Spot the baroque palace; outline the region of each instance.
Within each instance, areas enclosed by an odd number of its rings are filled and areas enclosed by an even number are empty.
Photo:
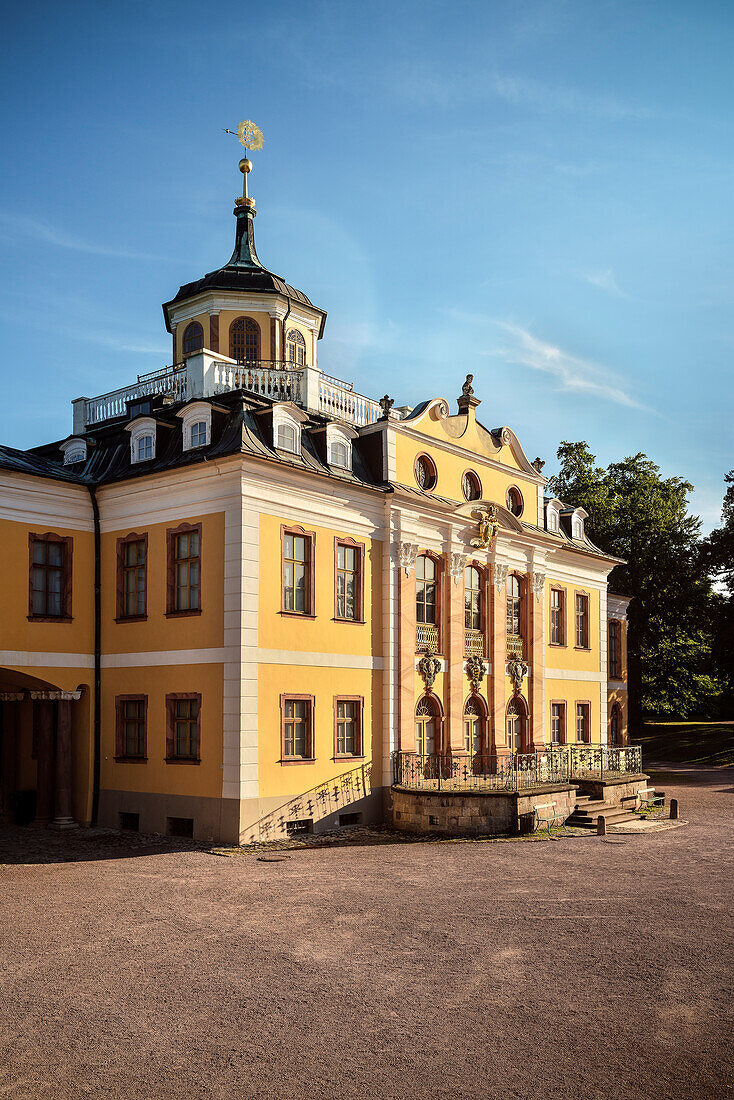
[[[469,375],[454,410],[439,396],[410,407],[364,397],[316,365],[327,314],[261,263],[254,245],[255,206],[245,187],[251,163],[243,159],[244,194],[237,202],[234,252],[226,265],[184,286],[162,307],[174,364],[105,395],[74,400],[71,436],[24,452],[0,446],[0,562],[5,579],[2,596],[0,808],[5,822],[93,824],[232,842],[392,818],[392,785],[408,765],[429,784],[459,774],[504,777],[572,746],[626,746],[626,599],[606,592],[613,564],[585,535],[585,512],[546,496],[541,460],[529,461],[511,427],[484,427]],[[550,773],[536,773],[536,786],[547,791]]]

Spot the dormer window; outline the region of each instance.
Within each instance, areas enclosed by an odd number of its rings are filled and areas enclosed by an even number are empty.
[[[286,358],[288,362],[297,366],[305,366],[306,360],[306,345],[305,340],[301,332],[296,329],[291,329],[287,331],[286,340]]]
[[[327,461],[330,466],[338,469],[351,470],[352,466],[352,441],[356,436],[356,431],[348,425],[329,423],[326,428],[326,443]]]
[[[555,510],[551,510],[548,514],[548,530],[557,534],[559,527],[558,513]]]
[[[183,355],[187,356],[201,350],[203,346],[203,327],[197,322],[191,322],[185,329],[183,337]]]
[[[133,464],[149,461],[155,458],[156,452],[156,423],[151,417],[139,417],[126,426],[126,430],[130,432],[130,457]]]
[[[177,415],[183,420],[182,428],[183,450],[187,451],[207,446],[211,441],[212,406],[207,402],[195,401],[182,409]]]
[[[556,534],[560,533],[560,510],[563,504],[557,499],[546,501],[546,527],[549,532]]]
[[[77,438],[71,438],[61,445],[64,465],[67,465],[85,461],[87,456],[87,444],[85,440]]]
[[[588,517],[588,513],[582,508],[578,508],[573,511],[571,522],[571,532],[573,540],[583,541],[585,537],[584,528],[584,520]]]
[[[276,444],[276,448],[291,453],[296,453],[297,449],[296,443],[297,435],[296,427],[292,424],[288,423],[280,423],[277,427]]]
[[[336,466],[344,468],[348,466],[348,448],[345,442],[332,442],[330,449],[330,464]]]

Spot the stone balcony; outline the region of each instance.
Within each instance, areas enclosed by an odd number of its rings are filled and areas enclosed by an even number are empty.
[[[138,376],[136,382],[93,398],[81,397],[73,402],[73,435],[83,434],[87,429],[110,419],[127,416],[128,402],[151,396],[167,395],[175,402],[215,397],[219,394],[241,390],[278,401],[291,401],[311,413],[346,422],[358,427],[374,423],[382,414],[378,402],[355,392],[351,383],[327,375],[315,367],[297,367],[286,361],[257,361],[241,363],[205,349],[188,357],[185,362]]]

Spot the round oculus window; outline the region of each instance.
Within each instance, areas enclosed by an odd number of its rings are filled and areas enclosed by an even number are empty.
[[[524,503],[522,495],[519,489],[514,486],[508,489],[506,496],[506,504],[508,509],[514,516],[518,517],[522,515],[524,508]]]
[[[437,475],[435,465],[428,455],[423,454],[418,456],[415,462],[414,472],[416,481],[420,488],[427,491],[431,491],[435,488],[437,481]]]
[[[464,497],[468,501],[472,501],[480,499],[482,494],[482,488],[480,480],[477,474],[473,471],[469,470],[464,473],[462,480],[462,489]]]

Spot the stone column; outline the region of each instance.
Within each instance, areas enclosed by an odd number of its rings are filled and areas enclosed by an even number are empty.
[[[53,703],[44,692],[32,692],[31,696],[35,701],[33,720],[36,733],[37,755],[36,812],[34,825],[45,825],[50,821],[52,809],[54,760],[53,755],[54,746],[53,727]]]
[[[172,365],[175,365],[177,361],[176,354],[177,356],[176,341],[176,325],[171,325],[172,345]]]
[[[59,829],[75,828],[76,824],[71,814],[72,802],[72,753],[71,730],[71,699],[62,695],[58,702],[58,713],[54,781],[54,818],[51,827]]]
[[[463,752],[463,702],[467,681],[464,672],[464,572],[466,557],[461,554],[451,554],[446,598],[447,611],[445,652],[447,665],[446,680],[446,723],[445,745],[453,754]]]
[[[24,693],[7,692],[0,694],[2,710],[2,756],[0,760],[0,774],[1,778],[0,795],[0,822],[7,824],[14,824],[14,811],[13,800],[16,784],[16,747],[18,735],[20,702]]]
[[[528,702],[530,710],[530,751],[542,751],[544,747],[544,705],[545,653],[544,620],[545,574],[540,572],[534,572],[528,576],[529,625],[529,647],[528,660],[531,670],[531,679],[528,688]]]
[[[505,684],[506,664],[506,626],[507,622],[506,591],[507,566],[496,562],[493,566],[492,605],[492,646],[490,657],[492,668],[492,685],[490,708],[492,716],[494,739],[494,753],[501,754],[507,752],[506,729],[506,688]]]
[[[416,544],[401,541],[398,545],[399,576],[399,674],[398,697],[399,719],[399,743],[397,747],[401,751],[415,751],[415,696],[416,618],[416,595],[415,562],[418,548]]]
[[[209,350],[213,352],[219,352],[219,312],[211,312],[209,315]]]

